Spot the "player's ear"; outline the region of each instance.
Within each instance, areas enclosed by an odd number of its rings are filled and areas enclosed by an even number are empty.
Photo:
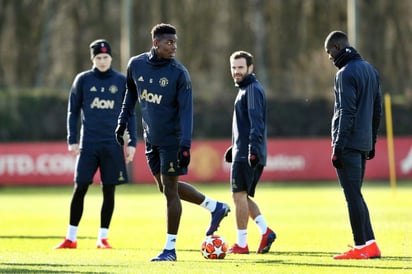
[[[248,68],[248,72],[249,74],[253,72],[254,70],[254,66],[252,63]]]
[[[158,44],[159,44],[157,39],[153,39],[152,42],[152,44],[154,48],[158,48]]]

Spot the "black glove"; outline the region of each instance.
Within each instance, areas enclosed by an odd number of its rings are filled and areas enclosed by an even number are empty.
[[[259,159],[257,155],[252,153],[249,153],[248,158],[248,163],[250,167],[255,168],[259,162]]]
[[[190,161],[190,148],[181,146],[178,151],[177,158],[178,167],[183,168],[187,167],[189,165]]]
[[[124,141],[123,137],[126,127],[126,125],[124,124],[118,124],[116,130],[115,129],[116,140],[119,145],[122,146],[124,145]]]
[[[375,148],[374,146],[372,150],[368,152],[368,154],[366,158],[366,160],[370,160],[374,158],[375,156]]]
[[[230,163],[232,162],[232,146],[230,146],[225,152],[224,156],[225,162]]]
[[[335,168],[339,169],[343,168],[342,155],[342,149],[338,148],[334,148],[333,151],[331,159],[332,163]]]

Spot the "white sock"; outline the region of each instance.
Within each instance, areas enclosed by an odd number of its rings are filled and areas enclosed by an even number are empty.
[[[247,246],[247,229],[238,229],[237,232],[237,243],[239,247],[243,247],[242,248]]]
[[[167,234],[167,237],[164,249],[170,250],[175,249],[176,243],[176,241],[177,235],[169,234]]]
[[[108,228],[99,228],[98,234],[98,238],[99,240],[103,239],[107,239],[108,237]]]
[[[206,209],[210,211],[211,212],[212,212],[216,209],[217,201],[209,198],[210,197],[205,196],[205,197],[204,201],[199,205]]]
[[[266,222],[263,216],[264,215],[258,215],[254,220],[258,227],[262,235],[266,233],[268,227]]]
[[[68,239],[73,242],[77,240],[77,237],[78,227],[76,226],[69,225],[67,230],[66,239]]]
[[[368,246],[376,242],[374,239],[372,240],[366,241],[366,246]]]

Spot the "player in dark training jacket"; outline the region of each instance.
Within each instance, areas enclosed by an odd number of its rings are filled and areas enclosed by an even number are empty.
[[[325,38],[324,48],[329,58],[338,69],[334,81],[334,112],[331,125],[332,149],[331,161],[336,170],[337,176],[345,197],[355,246],[348,251],[334,256],[333,259],[358,259],[381,258],[381,252],[376,242],[367,204],[362,194],[362,188],[366,165],[366,160],[372,160],[375,156],[375,146],[382,113],[382,98],[379,75],[375,68],[360,55],[355,48],[350,46],[347,35],[341,31],[333,31]]]
[[[121,113],[119,117],[116,135],[119,143],[123,144],[122,138],[126,125],[130,123],[129,119],[135,111],[135,104],[139,100],[141,110],[147,161],[159,189],[165,195],[167,202],[167,235],[164,250],[151,261],[173,261],[177,259],[175,249],[176,241],[182,209],[181,199],[201,206],[209,210],[212,214],[212,219],[206,235],[211,235],[216,231],[222,219],[231,211],[228,205],[210,198],[201,193],[189,184],[178,180],[180,175],[186,174],[190,159],[190,151],[193,125],[192,94],[191,80],[187,69],[174,58],[176,53],[177,45],[177,37],[175,27],[169,24],[162,24],[155,25],[151,31],[152,37],[152,47],[150,51],[131,58],[127,70],[127,89],[126,96]]]
[[[85,195],[98,168],[101,176],[103,199],[101,210],[101,221],[96,247],[101,248],[112,248],[107,240],[108,231],[114,209],[115,195],[115,186],[128,182],[125,159],[123,148],[119,146],[113,133],[117,124],[117,119],[120,112],[126,89],[126,77],[120,73],[111,68],[111,47],[107,41],[102,39],[92,42],[90,46],[93,68],[78,74],[75,78],[69,96],[67,120],[67,133],[68,149],[77,156],[74,179],[75,183],[70,209],[70,218],[66,238],[54,248],[76,248],[78,226],[82,216]],[[136,142],[136,120],[135,115],[131,115],[128,126],[129,138],[127,149],[127,162],[132,161],[135,152]],[[81,116],[81,122],[80,141],[78,137],[78,122]]]
[[[256,187],[266,164],[267,152],[266,111],[266,95],[263,87],[257,79],[254,73],[254,60],[253,55],[245,51],[236,51],[230,57],[230,64],[231,74],[238,90],[237,96],[234,103],[234,108],[232,126],[232,146],[225,152],[225,161],[232,163],[230,177],[232,191],[232,195],[236,210],[237,242],[229,249],[229,253],[238,254],[248,254],[249,250],[247,240],[247,233],[248,219],[250,218],[255,222],[259,229],[261,234],[261,240],[256,252],[260,254],[269,252],[272,244],[276,238],[276,234],[268,226],[265,219],[262,214],[256,201],[252,199],[254,197]]]

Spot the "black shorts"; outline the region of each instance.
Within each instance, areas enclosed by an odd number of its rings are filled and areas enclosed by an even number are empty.
[[[231,169],[230,180],[232,192],[239,192],[246,191],[250,197],[254,197],[256,186],[262,174],[264,167],[263,165],[259,165],[255,168],[250,167],[247,162],[233,162]]]
[[[177,158],[178,146],[176,145],[159,146],[155,146],[146,141],[146,149],[145,153],[149,167],[153,175],[160,174],[172,176],[176,176],[183,175],[187,174],[187,168],[182,168],[178,167],[177,162]]]
[[[123,148],[116,143],[90,143],[83,145],[77,158],[76,163],[74,181],[79,184],[90,184],[93,182],[93,178],[98,168],[100,169],[100,175],[102,184],[114,184],[114,185],[126,183],[128,182],[127,172],[123,149]]]

